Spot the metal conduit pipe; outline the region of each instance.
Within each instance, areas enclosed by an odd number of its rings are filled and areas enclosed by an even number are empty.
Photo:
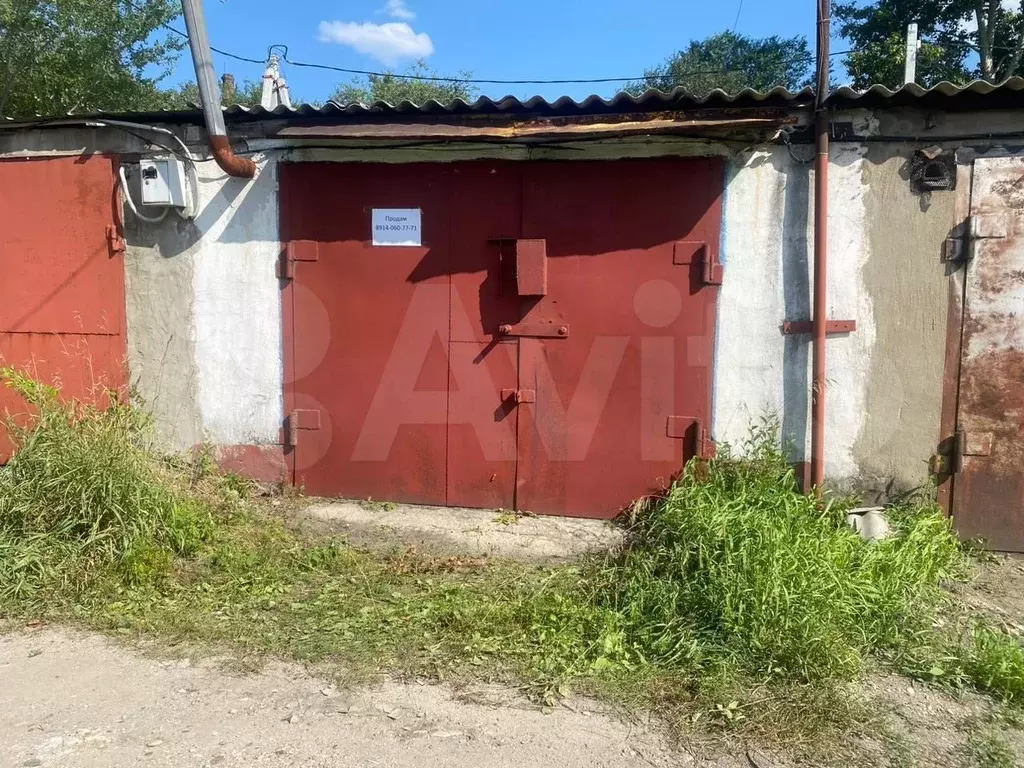
[[[817,0],[817,60],[815,124],[816,158],[815,163],[813,293],[812,324],[813,341],[812,352],[812,392],[811,481],[820,495],[825,474],[824,467],[826,380],[825,370],[827,313],[827,269],[829,133],[829,120],[827,108],[830,80],[830,0]]]
[[[201,0],[181,0],[206,127],[209,135],[209,145],[214,158],[221,169],[230,176],[241,178],[254,178],[256,166],[252,160],[238,156],[232,150],[228,139],[221,106],[221,97],[214,70]]]

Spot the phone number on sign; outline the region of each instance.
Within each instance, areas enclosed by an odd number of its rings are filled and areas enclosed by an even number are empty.
[[[396,232],[415,231],[418,229],[416,226],[408,224],[377,224],[374,228],[375,231],[380,232]]]

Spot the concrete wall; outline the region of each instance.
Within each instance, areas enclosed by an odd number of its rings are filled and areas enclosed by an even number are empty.
[[[717,154],[727,156],[722,254],[725,268],[718,319],[713,433],[716,440],[742,444],[752,423],[765,416],[776,417],[795,461],[809,455],[810,335],[782,335],[781,322],[810,318],[811,147],[778,145],[756,149],[671,139],[585,143],[574,152],[488,146],[444,152],[440,150],[286,149],[270,140],[251,140],[259,170],[252,183],[227,178],[212,161],[198,164],[199,215],[191,223],[171,214],[159,224],[142,224],[126,211],[129,364],[134,379],[156,414],[162,439],[170,448],[187,449],[201,442],[220,446],[228,456],[266,459],[268,474],[279,468],[283,381],[280,294],[274,266],[279,252],[277,167],[280,160],[406,162],[494,157],[503,159],[598,158]],[[828,339],[827,473],[837,484],[865,489],[871,496],[927,482],[927,460],[938,440],[946,314],[946,274],[939,260],[940,246],[953,224],[953,193],[934,193],[927,199],[911,192],[905,170],[915,144],[880,143],[834,144],[831,159],[829,311],[831,319],[856,319],[857,332]],[[28,152],[118,151],[128,158],[145,148],[135,139],[106,132],[65,129],[0,137],[0,156]],[[853,116],[857,133],[879,133],[880,120],[868,113]],[[921,126],[903,114],[884,126],[917,130]],[[199,140],[197,128],[184,137]]]
[[[282,414],[281,309],[275,266],[279,248],[275,165],[262,159],[256,179],[251,183],[226,177],[214,163],[198,163],[199,215],[191,222],[172,214],[158,224],[141,223],[126,210],[129,360],[141,392],[153,406],[162,435],[171,447],[182,450],[203,442],[221,446],[273,445],[279,442]]]
[[[947,275],[940,258],[941,246],[953,224],[953,192],[933,192],[927,200],[910,190],[906,168],[915,148],[908,144],[835,144],[831,151],[828,297],[829,319],[857,321],[855,333],[830,336],[827,343],[826,473],[837,486],[860,490],[873,499],[928,482],[927,460],[938,442],[945,340]],[[750,424],[764,417],[776,418],[794,462],[810,458],[810,335],[782,335],[781,322],[811,318],[811,240],[813,172],[811,147],[776,148],[742,153],[731,160],[727,180],[722,254],[727,268],[721,296],[717,345],[714,429],[716,440],[739,444],[748,436]]]

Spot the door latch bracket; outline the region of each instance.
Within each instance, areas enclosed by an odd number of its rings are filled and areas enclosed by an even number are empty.
[[[508,324],[500,325],[498,329],[499,335],[513,337],[561,338],[568,338],[570,329],[568,325],[558,325],[546,323],[524,323],[520,324]]]
[[[536,391],[532,389],[502,389],[501,394],[502,402],[512,401],[516,404],[533,403],[536,401]]]

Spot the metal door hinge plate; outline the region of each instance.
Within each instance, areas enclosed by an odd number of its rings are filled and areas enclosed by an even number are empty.
[[[111,253],[111,255],[126,251],[126,243],[124,238],[120,236],[117,226],[113,224],[109,224],[106,228],[106,235]]]
[[[712,248],[705,247],[703,252],[702,269],[702,281],[704,285],[719,285],[723,284],[724,270],[723,266],[719,260],[718,255]]]
[[[319,260],[319,242],[309,240],[294,240],[286,243],[280,255],[277,266],[277,275],[279,279],[286,280],[294,279],[295,262],[315,262]]]
[[[287,446],[297,446],[299,441],[299,430],[313,431],[321,429],[321,415],[319,410],[305,409],[295,409],[290,412],[286,418],[283,433],[283,443]]]
[[[681,266],[699,264],[701,269],[701,282],[705,285],[721,285],[723,281],[724,268],[720,261],[716,250],[703,241],[678,241],[673,244],[673,264]]]
[[[943,440],[938,447],[937,452],[931,456],[930,467],[932,473],[939,476],[945,476],[957,474],[963,469],[964,456],[973,456],[984,457],[991,456],[994,439],[993,432],[970,432],[959,429],[955,434]]]
[[[962,443],[962,454],[966,456],[990,456],[992,453],[993,442],[994,438],[992,432],[960,432],[963,436]]]
[[[1001,239],[1007,237],[1009,230],[1009,224],[1006,216],[1002,214],[976,214],[968,217],[958,229],[959,235],[945,239],[942,248],[942,259],[946,262],[964,262],[973,258],[975,249],[974,245],[978,240],[993,239]]]
[[[713,458],[717,452],[717,447],[701,419],[693,417],[681,416],[671,416],[667,418],[666,429],[667,436],[674,439],[692,439],[693,457],[701,459]]]

